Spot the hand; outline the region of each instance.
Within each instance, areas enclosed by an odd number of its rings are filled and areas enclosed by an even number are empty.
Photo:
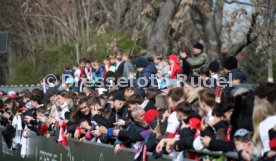
[[[91,132],[95,137],[97,137],[101,136],[101,134],[99,130],[100,129],[96,130],[95,130]]]
[[[164,146],[164,140],[162,139],[158,144],[156,148],[156,152],[159,153],[161,152]]]
[[[94,107],[92,107],[91,112],[93,116],[99,114],[99,111]]]
[[[182,59],[188,58],[187,57],[187,53],[185,52],[180,52],[180,55]]]
[[[120,119],[115,123],[113,124],[120,126],[124,126],[125,125],[125,121],[121,119]]]
[[[92,127],[90,126],[89,125],[87,121],[85,121],[81,123],[80,126],[82,128],[88,130]]]
[[[114,152],[116,155],[120,154],[121,148],[120,144],[116,144],[115,147]]]
[[[46,134],[46,138],[49,139],[50,138],[50,134]]]
[[[208,148],[211,140],[212,139],[208,136],[204,136],[206,137],[203,137],[200,139],[202,143],[204,146],[204,147]]]
[[[102,134],[106,134],[107,132],[107,128],[103,126],[100,126],[99,128],[99,132]]]

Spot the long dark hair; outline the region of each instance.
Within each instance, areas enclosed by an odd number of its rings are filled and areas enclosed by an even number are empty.
[[[11,113],[14,117],[15,116],[18,110],[18,108],[17,103],[15,99],[8,98],[4,103],[6,105],[7,104],[11,104]]]

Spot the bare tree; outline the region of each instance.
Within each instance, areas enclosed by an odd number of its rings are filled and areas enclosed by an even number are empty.
[[[273,83],[273,56],[275,55],[276,35],[276,29],[275,31],[276,25],[276,2],[273,0],[260,0],[253,2],[255,3],[255,7],[256,9],[260,14],[258,21],[258,30],[257,34],[259,38],[259,44],[258,49],[261,49],[266,56],[267,58],[268,81]]]

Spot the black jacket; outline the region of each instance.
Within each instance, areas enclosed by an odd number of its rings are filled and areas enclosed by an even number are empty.
[[[88,115],[85,115],[80,112],[78,112],[74,122],[69,121],[68,124],[67,131],[70,133],[74,133],[77,127],[81,125],[80,124],[84,121],[87,121],[89,125],[92,125],[91,120],[92,122],[92,116],[90,112]]]
[[[122,62],[121,63],[116,70],[114,74],[114,77],[117,79],[123,76],[124,68],[124,64],[125,62],[124,61]]]
[[[116,121],[116,115],[115,111],[112,111],[110,116],[109,116],[108,120],[107,120],[102,117],[103,116],[98,114],[93,116],[93,120],[100,126],[103,126],[107,128],[113,128],[114,126],[113,122],[114,124]]]
[[[233,113],[231,117],[231,124],[233,128],[233,131],[235,131],[241,128],[244,128],[250,131],[253,131],[253,123],[252,119],[254,104],[254,95],[253,91],[250,91],[248,92],[235,97],[234,99],[235,103],[235,107]]]
[[[190,64],[185,60],[187,59],[182,59],[182,70],[183,74],[184,74],[188,76],[189,76],[193,73],[192,72]]]
[[[118,139],[121,141],[125,141],[130,143],[134,143],[139,141],[143,141],[145,139],[139,134],[143,131],[147,129],[148,128],[146,128],[141,125],[137,123],[131,123],[127,129],[125,130],[120,130],[119,132]]]
[[[229,142],[224,141],[226,140],[218,140],[216,137],[216,133],[219,129],[223,129],[223,128],[227,130],[229,126],[229,124],[228,123],[224,121],[220,121],[212,127],[208,126],[201,134],[201,136],[209,136],[211,139],[208,149],[214,151],[222,151],[226,152],[229,151],[233,151],[235,149],[235,145],[233,139],[233,135],[232,133],[231,136],[231,141]],[[233,133],[233,129],[232,132]]]

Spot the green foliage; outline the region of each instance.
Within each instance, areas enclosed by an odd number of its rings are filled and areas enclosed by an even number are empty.
[[[74,49],[72,45],[65,44],[53,49],[53,48],[49,50],[49,48],[44,50],[38,51],[38,52],[35,56],[33,62],[30,58],[26,58],[23,60],[18,60],[16,61],[15,70],[13,76],[10,81],[9,84],[27,84],[36,83],[40,80],[39,79],[47,75],[48,74],[58,74],[62,73],[63,70],[66,65],[71,64],[74,62]]]
[[[111,54],[114,52],[115,48],[121,49],[126,52],[130,54],[131,56],[136,55],[140,52],[141,48],[137,46],[133,40],[132,40],[130,35],[126,33],[120,32],[117,30],[113,29],[109,27],[109,28],[105,29],[105,32],[100,34],[98,33],[98,29],[91,29],[89,40],[89,45],[82,45],[81,52],[82,50],[82,56],[89,58],[87,59],[98,60],[103,60],[106,56]],[[90,50],[87,49],[91,48],[90,49]]]

